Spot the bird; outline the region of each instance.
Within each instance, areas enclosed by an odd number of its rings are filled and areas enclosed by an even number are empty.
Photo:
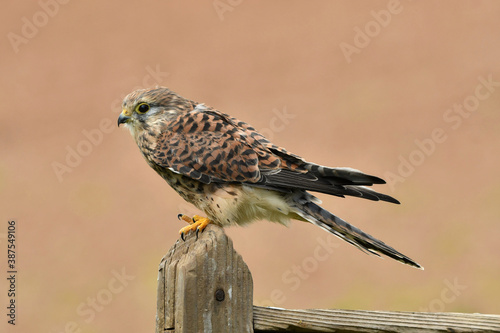
[[[224,227],[236,225],[242,226],[258,220],[265,220],[287,225],[292,219],[311,223],[329,232],[366,253],[379,256],[383,255],[416,268],[423,269],[418,263],[381,241],[345,221],[320,206],[321,201],[310,192],[322,193],[342,198],[349,196],[398,204],[398,200],[388,195],[377,192],[367,187],[376,184],[384,184],[385,180],[348,167],[329,167],[309,162],[301,157],[273,144],[249,124],[209,106],[183,97],[166,87],[157,86],[152,88],[135,90],[125,97],[122,104],[122,111],[118,118],[118,128],[122,123],[128,129],[147,163],[184,199],[205,213],[207,217],[178,214],[178,218],[190,223],[179,231],[182,240],[188,234],[202,232],[209,223]]]

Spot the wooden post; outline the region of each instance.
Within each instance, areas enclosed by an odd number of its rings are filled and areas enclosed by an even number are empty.
[[[157,300],[156,333],[229,332],[241,333],[248,332],[253,332],[253,283],[251,273],[239,254],[234,251],[231,240],[226,236],[222,228],[210,224],[198,237],[193,233],[189,234],[185,242],[179,239],[163,258],[159,266]]]
[[[348,333],[387,332],[410,333],[447,332],[474,333],[500,332],[500,315],[449,313],[399,312],[351,310],[324,310],[320,309],[302,310],[293,310],[253,306],[253,285],[251,273],[239,254],[234,251],[231,241],[220,227],[209,225],[197,240],[194,234],[189,235],[185,242],[178,240],[162,260],[159,267],[156,333],[229,332],[241,333],[252,332],[258,333],[281,332],[325,332]]]

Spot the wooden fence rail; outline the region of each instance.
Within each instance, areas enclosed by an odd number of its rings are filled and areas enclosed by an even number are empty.
[[[239,254],[233,249],[232,242],[220,227],[209,225],[196,241],[196,235],[189,235],[185,242],[178,240],[163,258],[159,266],[157,300],[156,333],[231,332],[237,333],[256,332],[324,332],[352,333],[358,332],[500,332],[500,315],[448,313],[396,312],[348,310],[291,310],[253,306],[253,285],[251,273]]]

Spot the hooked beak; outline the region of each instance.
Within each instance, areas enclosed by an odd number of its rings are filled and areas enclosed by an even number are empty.
[[[123,123],[128,123],[130,121],[131,117],[127,115],[126,109],[125,111],[124,109],[123,111],[120,115],[118,119],[118,127]]]

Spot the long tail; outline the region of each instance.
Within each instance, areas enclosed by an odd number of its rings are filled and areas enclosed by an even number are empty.
[[[296,213],[306,220],[318,226],[351,244],[366,253],[378,256],[382,254],[408,265],[421,269],[424,268],[413,260],[377,239],[355,227],[316,204],[317,199],[313,196],[306,192],[302,192],[300,195],[293,198]]]

